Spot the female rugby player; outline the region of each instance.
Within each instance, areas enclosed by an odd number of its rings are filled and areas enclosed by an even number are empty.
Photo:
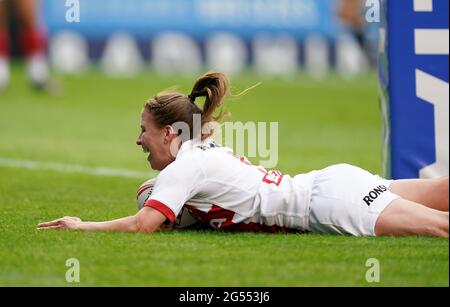
[[[201,115],[201,127],[207,127],[208,123],[219,119],[212,114],[222,103],[229,90],[229,82],[226,76],[220,73],[208,73],[197,80],[190,94],[186,96],[175,92],[163,92],[148,100],[141,113],[141,130],[136,143],[149,153],[148,160],[152,168],[160,171],[151,195],[141,210],[135,215],[110,221],[98,222],[85,222],[76,217],[65,217],[37,225],[42,229],[72,229],[89,231],[152,232],[160,230],[173,223],[184,206],[197,218],[217,229],[232,231],[306,232],[338,234],[361,236],[396,236],[419,235],[449,237],[449,177],[437,179],[386,180],[357,167],[346,164],[340,164],[292,177],[277,171],[267,171],[233,155],[231,150],[217,144],[210,138],[212,131],[208,129],[201,129],[195,134],[194,114]],[[188,128],[190,137],[176,129],[176,123],[184,123]],[[206,97],[203,109],[199,108],[194,101],[199,97]]]

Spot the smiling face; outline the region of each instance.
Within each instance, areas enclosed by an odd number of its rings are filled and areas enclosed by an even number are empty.
[[[155,124],[151,114],[145,107],[141,113],[141,124],[140,122],[141,131],[136,141],[137,145],[142,147],[143,151],[149,153],[148,160],[152,169],[161,171],[168,165],[175,160],[175,156],[171,154],[170,147],[176,136],[173,132],[172,127],[169,125],[160,128]]]
[[[229,87],[229,82],[227,77],[221,73],[207,73],[198,79],[194,85],[190,94],[187,96],[177,92],[164,91],[157,94],[146,102],[141,113],[141,131],[136,141],[137,145],[142,147],[145,152],[149,152],[148,160],[153,170],[162,170],[174,161],[182,142],[198,138],[203,140],[212,134],[212,130],[205,132],[203,130],[204,125],[214,120],[218,120],[220,116],[213,116],[215,109],[222,105],[223,99],[227,95]],[[195,103],[196,97],[205,97],[204,105],[202,111]],[[197,122],[200,129],[193,129],[197,127]],[[177,129],[177,133],[174,133],[174,129]]]

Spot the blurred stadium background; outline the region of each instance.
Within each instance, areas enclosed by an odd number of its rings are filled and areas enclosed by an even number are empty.
[[[151,69],[162,74],[196,75],[205,69],[216,69],[232,74],[238,74],[250,68],[264,75],[281,76],[292,76],[300,69],[317,78],[325,77],[330,70],[335,69],[346,78],[367,72],[373,60],[377,39],[377,23],[366,23],[364,16],[366,9],[364,1],[356,0],[285,0],[281,1],[241,0],[226,1],[208,0],[199,1],[193,0],[133,0],[127,1],[119,0],[73,1],[45,0],[40,2],[41,29],[48,35],[50,62],[56,71],[69,74],[82,73],[92,63],[100,64],[104,72],[110,75],[131,76],[139,72]],[[366,58],[364,50],[371,56]]]
[[[79,73],[92,61],[98,62],[106,73],[112,75],[131,75],[151,67],[155,71],[162,74],[182,74],[192,76],[205,69],[214,69],[237,75],[249,68],[264,75],[281,76],[292,76],[301,68],[316,77],[325,77],[333,66],[345,77],[367,72],[369,63],[356,39],[351,34],[353,30],[361,34],[361,41],[366,41],[368,49],[376,43],[376,31],[370,31],[373,27],[363,26],[362,18],[356,22],[341,12],[338,1],[322,0],[255,1],[179,0],[173,1],[155,0],[145,1],[101,0],[80,2],[80,22],[75,21],[78,16],[67,16],[67,7],[60,0],[44,1],[43,11],[51,39],[50,48],[51,61],[58,70],[68,73]],[[363,11],[364,5],[352,9]],[[74,18],[72,23],[67,22],[66,17]],[[349,1],[356,5],[357,1]]]
[[[79,216],[87,220],[100,220],[133,214],[136,209],[134,202],[136,189],[145,179],[155,176],[134,141],[139,131],[139,112],[145,100],[159,90],[176,85],[181,92],[187,93],[198,75],[207,70],[219,70],[230,74],[235,94],[262,80],[262,85],[228,103],[232,121],[279,122],[279,161],[277,169],[290,174],[305,172],[341,162],[354,164],[376,173],[417,177],[423,162],[408,152],[400,173],[391,170],[390,159],[397,156],[397,142],[392,149],[386,135],[393,123],[386,107],[390,107],[390,90],[377,73],[379,51],[385,47],[378,44],[383,12],[376,11],[378,1],[342,0],[126,0],[42,0],[35,2],[39,21],[36,27],[46,40],[45,54],[50,68],[52,87],[42,87],[40,91],[28,86],[27,66],[20,42],[20,20],[8,18],[12,55],[9,64],[10,77],[0,94],[0,285],[65,285],[66,259],[76,257],[81,263],[81,285],[224,286],[448,285],[448,240],[428,238],[354,238],[307,235],[223,234],[212,232],[157,233],[151,236],[103,233],[39,232],[33,228],[38,222],[65,215]],[[367,258],[378,258],[382,266],[381,283],[369,284],[365,278]],[[448,82],[448,56],[437,60],[440,67],[447,63],[447,73],[440,77]],[[419,109],[411,119],[411,129],[423,110]],[[434,153],[434,148],[427,152],[427,162]],[[435,133],[427,128],[425,137]]]

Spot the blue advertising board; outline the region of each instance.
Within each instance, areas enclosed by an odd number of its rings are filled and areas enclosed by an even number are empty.
[[[381,101],[384,120],[384,159],[385,175],[394,179],[405,178],[433,178],[448,174],[449,138],[449,55],[448,38],[449,0],[384,0],[382,4],[383,19],[380,50],[379,75],[381,91]]]
[[[51,35],[62,30],[74,30],[89,38],[104,38],[117,31],[125,31],[137,37],[151,38],[162,31],[176,31],[201,40],[210,34],[220,31],[227,31],[240,36],[245,39],[249,39],[259,33],[283,33],[299,39],[303,38],[308,34],[315,33],[333,39],[338,27],[334,13],[335,0],[182,0],[76,0],[80,13],[79,22],[67,22],[66,13],[75,1],[55,0],[42,0],[44,21]]]

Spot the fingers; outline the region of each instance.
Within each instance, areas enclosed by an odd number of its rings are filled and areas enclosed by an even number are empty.
[[[52,221],[40,223],[37,226],[38,229],[56,229],[71,228],[71,225],[75,222],[81,222],[81,219],[77,217],[73,217],[65,216],[65,217],[57,219]]]
[[[39,224],[45,224],[56,223],[64,219],[65,218],[59,218],[57,219],[41,223]]]
[[[62,229],[65,228],[61,225],[55,225],[57,226],[53,226],[39,227],[39,225],[37,229],[42,230],[58,229]]]
[[[38,228],[42,228],[47,227],[56,226],[61,224],[61,220],[53,220],[55,221],[46,222],[38,224]]]

